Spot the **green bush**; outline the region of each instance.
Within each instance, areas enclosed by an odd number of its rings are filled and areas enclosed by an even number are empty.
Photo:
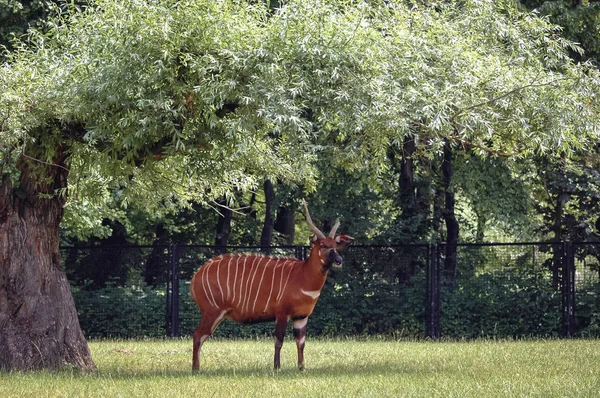
[[[587,282],[576,284],[576,301],[575,305],[576,325],[579,335],[583,337],[600,337],[600,284],[597,280],[593,282]]]
[[[474,275],[451,282],[442,281],[441,298],[441,333],[443,337],[460,338],[490,337],[495,338],[548,337],[558,336],[561,328],[560,293],[552,289],[550,272],[544,270],[511,272],[503,270]],[[388,279],[368,277],[364,275],[335,274],[328,280],[309,322],[308,331],[310,336],[336,336],[387,335],[425,338],[425,278],[421,272],[405,283],[389,283]],[[84,334],[91,338],[117,337],[121,338],[162,337],[166,335],[166,298],[164,289],[135,286],[117,286],[110,284],[104,288],[92,291],[73,287],[73,294]],[[600,287],[597,283],[577,284],[576,307],[578,335],[600,337]],[[201,321],[201,313],[189,295],[189,282],[181,281],[180,286],[180,330],[182,335],[191,335]],[[226,320],[217,329],[214,335],[220,337],[248,338],[273,335],[273,322],[253,325],[242,325]]]
[[[149,287],[131,286],[117,286],[108,282],[107,287],[97,290],[88,290],[72,287],[72,291],[83,333],[88,338],[119,338],[164,337],[166,333],[166,319],[165,314],[166,302],[164,289],[154,289]]]
[[[530,336],[547,337],[559,335],[561,322],[560,293],[552,288],[549,277],[542,271],[525,271],[515,272],[503,271],[495,273],[486,273],[444,284],[441,292],[442,302],[441,333],[443,337],[464,338],[486,337],[501,338],[517,338]]]

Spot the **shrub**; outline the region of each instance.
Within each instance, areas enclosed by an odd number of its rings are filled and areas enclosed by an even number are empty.
[[[560,301],[560,294],[551,287],[550,278],[542,271],[532,271],[505,271],[494,273],[485,273],[451,283],[445,282],[441,292],[442,302],[441,334],[446,337],[465,338],[485,337],[504,338],[516,338],[528,336],[557,336],[560,331],[561,318]]]
[[[72,291],[78,313],[80,325],[86,338],[117,338],[164,337],[166,332],[165,326],[166,322],[165,311],[165,290],[139,286],[119,286],[109,283],[105,287],[97,290],[88,290],[72,287]]]
[[[561,326],[560,293],[552,289],[550,276],[547,270],[519,271],[512,269],[473,275],[450,282],[443,280],[441,292],[441,333],[443,337],[460,338],[490,337],[494,338],[547,337],[558,336]],[[402,283],[390,283],[388,279],[344,274],[335,275],[327,281],[308,326],[310,336],[335,336],[388,335],[424,338],[425,278],[421,271],[411,279]],[[81,325],[85,335],[90,338],[116,337],[121,338],[162,337],[166,336],[166,289],[134,285],[118,286],[110,283],[100,290],[72,289]],[[578,334],[584,336],[600,336],[600,287],[597,283],[577,284],[576,309]],[[201,321],[201,313],[189,295],[189,282],[181,281],[179,309],[181,335],[191,335]],[[241,325],[225,320],[213,334],[218,337],[248,338],[273,335],[273,322],[253,325]]]

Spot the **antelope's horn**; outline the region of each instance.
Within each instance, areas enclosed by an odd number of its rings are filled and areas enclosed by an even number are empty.
[[[330,232],[329,237],[334,238],[338,228],[340,226],[340,222],[339,219],[336,219],[336,221]]]
[[[305,209],[305,215],[308,225],[318,238],[323,239],[325,238],[325,236],[313,223],[309,213],[306,201],[303,198],[303,205]]]

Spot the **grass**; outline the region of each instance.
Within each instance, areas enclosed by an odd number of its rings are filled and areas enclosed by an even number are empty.
[[[294,340],[288,339],[282,350],[282,371],[272,372],[273,342],[269,340],[249,341],[208,340],[203,349],[200,374],[191,374],[191,339],[171,341],[94,341],[89,344],[99,371],[89,375],[67,369],[55,372],[0,373],[0,397],[192,397],[405,397],[600,397],[600,340],[505,341],[443,342],[415,342],[372,340],[308,340],[305,352],[307,371],[299,372],[296,367],[296,350]]]

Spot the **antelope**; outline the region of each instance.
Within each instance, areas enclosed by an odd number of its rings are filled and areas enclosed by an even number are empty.
[[[346,235],[335,236],[340,223],[338,219],[327,237],[315,226],[311,218],[305,201],[303,201],[307,223],[313,232],[310,255],[306,261],[290,258],[280,258],[250,254],[227,254],[218,256],[208,261],[196,272],[191,281],[190,289],[192,297],[199,307],[202,313],[201,323],[193,335],[193,373],[199,370],[199,355],[203,344],[225,318],[244,324],[275,321],[275,339],[274,370],[280,370],[280,352],[288,322],[293,321],[293,332],[297,347],[299,370],[304,370],[304,351],[307,321],[317,302],[331,266],[341,267],[342,258],[337,252],[352,243],[355,239]]]

